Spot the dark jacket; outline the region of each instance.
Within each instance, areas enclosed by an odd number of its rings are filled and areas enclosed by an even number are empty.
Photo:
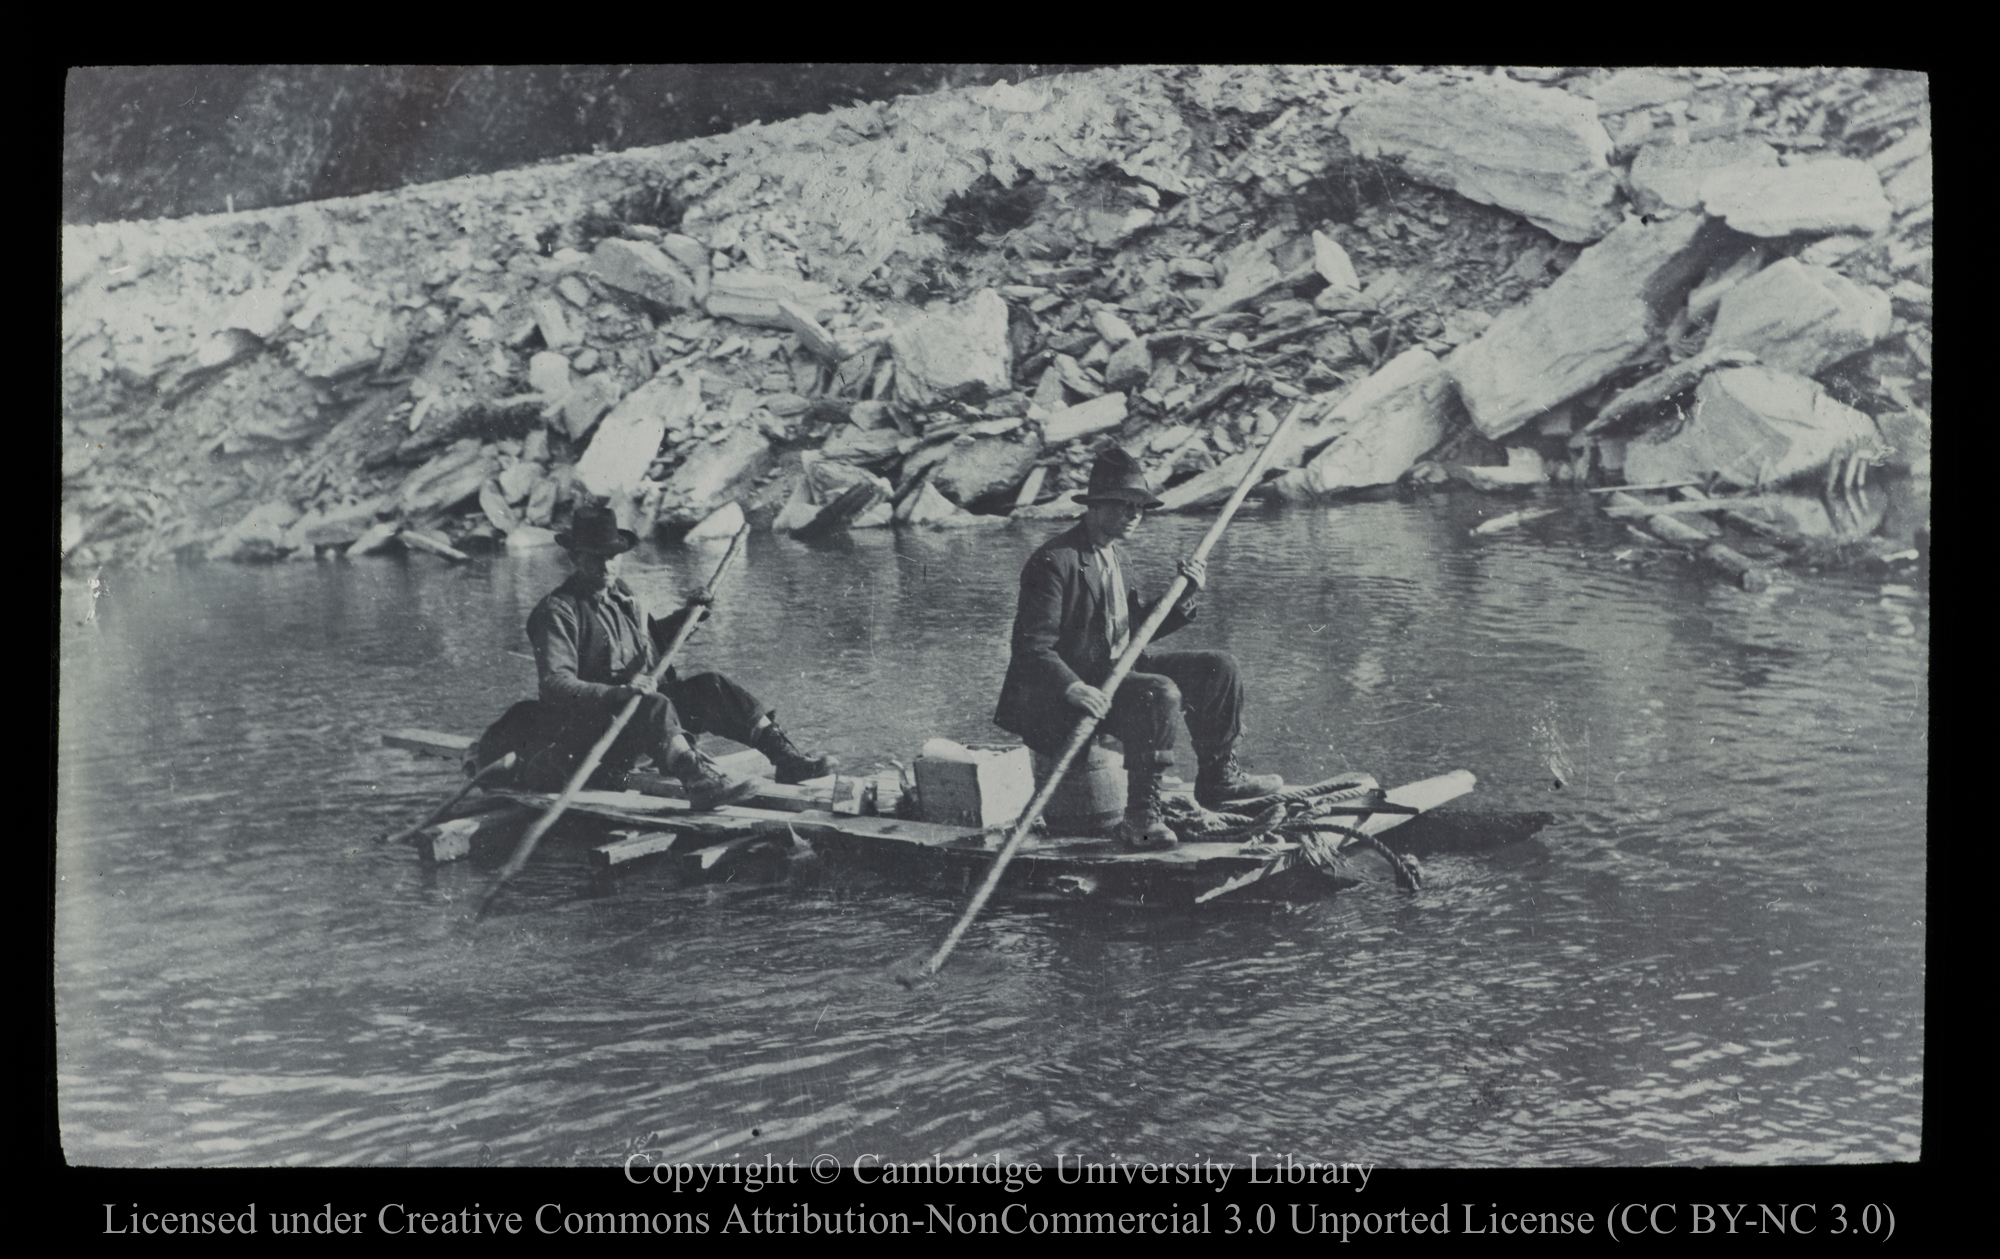
[[[1053,726],[1072,726],[1077,711],[1068,705],[1063,693],[1077,680],[1100,686],[1115,665],[1107,639],[1108,609],[1101,564],[1094,558],[1085,523],[1081,523],[1044,544],[1030,558],[1022,571],[1010,662],[994,719],[997,726],[1023,736],[1031,745],[1047,741]],[[1190,597],[1169,611],[1155,637],[1168,635],[1194,619],[1197,609]],[[1133,631],[1151,614],[1154,605],[1143,603],[1128,579],[1128,613]]]
[[[667,618],[650,617],[644,604],[624,581],[615,579],[601,604],[585,593],[574,576],[538,603],[527,621],[527,634],[534,648],[542,699],[560,707],[599,706],[609,700],[614,688],[625,685],[656,662],[688,612],[685,607]]]

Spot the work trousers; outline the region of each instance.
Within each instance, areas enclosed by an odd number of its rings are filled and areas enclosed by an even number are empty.
[[[773,711],[749,691],[719,672],[706,672],[681,679],[671,669],[655,693],[642,697],[638,709],[605,756],[591,782],[607,784],[613,777],[629,772],[643,754],[652,756],[660,773],[666,773],[666,751],[676,735],[686,734],[691,741],[702,733],[711,733],[749,745],[755,724]],[[550,748],[530,761],[528,775],[532,789],[559,791],[623,706],[623,699],[609,699],[561,713],[561,725]]]
[[[1113,697],[1111,709],[1098,728],[1123,743],[1127,766],[1172,765],[1178,719],[1183,716],[1197,752],[1232,744],[1241,736],[1244,691],[1236,658],[1222,651],[1144,651]],[[1083,713],[1065,703],[1024,741],[1047,756],[1057,755]],[[1102,675],[1083,679],[1099,687],[1109,676],[1108,666]]]

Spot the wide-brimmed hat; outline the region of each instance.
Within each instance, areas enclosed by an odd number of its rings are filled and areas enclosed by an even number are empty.
[[[1072,496],[1075,501],[1087,504],[1100,501],[1132,503],[1148,509],[1160,508],[1164,504],[1154,497],[1143,470],[1135,459],[1122,448],[1112,447],[1098,455],[1092,466],[1086,491]]]
[[[638,535],[632,531],[618,527],[615,514],[609,507],[585,506],[575,510],[570,530],[554,535],[557,545],[573,552],[614,555],[628,551],[638,545]]]

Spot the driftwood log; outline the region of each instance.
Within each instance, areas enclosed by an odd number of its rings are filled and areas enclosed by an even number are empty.
[[[1614,507],[1629,509],[1620,515],[1643,516],[1645,528],[1655,537],[1680,546],[1696,549],[1701,558],[1712,566],[1730,575],[1742,589],[1754,592],[1765,590],[1771,583],[1770,574],[1743,555],[1722,543],[1714,541],[1708,534],[1668,514],[1662,514],[1629,494],[1616,493],[1611,496]]]

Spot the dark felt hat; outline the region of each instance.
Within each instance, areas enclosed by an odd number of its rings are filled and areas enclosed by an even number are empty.
[[[555,541],[559,546],[574,552],[614,555],[629,551],[639,543],[638,534],[618,527],[615,514],[608,506],[583,506],[576,509],[570,530],[555,534]]]
[[[1098,455],[1092,466],[1086,491],[1073,496],[1074,500],[1086,504],[1099,501],[1133,503],[1148,509],[1160,508],[1163,504],[1152,493],[1143,470],[1135,459],[1123,449],[1113,446]]]

